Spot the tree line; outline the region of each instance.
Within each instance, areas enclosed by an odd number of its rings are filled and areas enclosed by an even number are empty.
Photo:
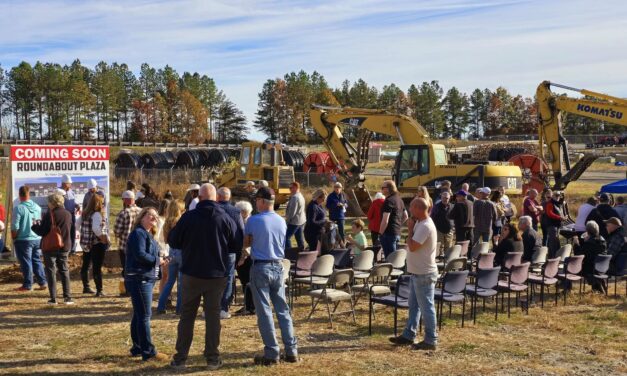
[[[211,77],[197,73],[185,72],[181,75],[168,65],[158,69],[146,64],[141,65],[139,76],[135,75],[126,64],[100,62],[92,70],[76,60],[70,65],[36,62],[34,66],[26,62],[5,70],[0,65],[0,138],[32,139],[171,142],[240,142],[246,139],[246,119],[241,110],[220,91]]]
[[[445,90],[437,80],[410,85],[406,92],[393,83],[378,89],[362,79],[352,82],[345,80],[339,88],[331,88],[322,75],[317,72],[311,74],[302,71],[287,73],[284,77],[267,80],[259,93],[258,108],[253,126],[270,137],[288,143],[294,143],[319,139],[309,124],[308,109],[313,104],[354,107],[372,109],[385,109],[391,112],[411,116],[421,124],[434,139],[451,138],[459,139],[501,135],[524,135],[537,134],[538,118],[535,99],[511,93],[504,87],[499,87],[494,90],[478,88],[467,94],[454,87]],[[564,132],[568,134],[596,134],[604,132],[623,132],[622,127],[568,113],[563,119]],[[349,139],[356,136],[357,129],[345,129],[344,133]]]

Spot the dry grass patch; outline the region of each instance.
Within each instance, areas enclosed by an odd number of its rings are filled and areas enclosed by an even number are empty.
[[[514,309],[510,320],[503,313],[495,323],[490,305],[485,314],[479,314],[477,324],[468,321],[464,329],[459,324],[460,308],[453,308],[453,318],[445,317],[443,329],[440,333],[440,348],[434,352],[418,352],[389,345],[387,339],[392,333],[392,310],[377,306],[372,336],[367,336],[368,304],[363,298],[357,308],[357,326],[347,317],[337,317],[334,329],[329,329],[325,310],[317,311],[311,320],[305,320],[310,308],[308,297],[298,298],[294,312],[295,327],[303,362],[297,365],[282,364],[272,369],[252,366],[252,356],[263,348],[254,316],[238,317],[223,321],[221,349],[226,367],[215,374],[231,375],[260,374],[343,375],[384,374],[406,375],[423,374],[505,374],[509,375],[524,374],[586,375],[619,374],[627,371],[627,329],[626,298],[607,298],[589,294],[570,296],[566,306],[553,307],[550,296],[544,310],[533,306],[529,315],[522,314],[519,309]],[[105,289],[110,295],[101,299],[79,294],[81,282],[73,281],[76,306],[46,306],[47,293],[38,291],[23,295],[12,291],[16,284],[0,285],[0,374],[58,374],[81,375],[172,374],[164,365],[146,364],[126,356],[130,345],[128,331],[131,307],[129,299],[115,296],[118,281],[115,275],[107,275]],[[160,351],[173,354],[176,337],[177,316],[168,314],[153,317],[153,340]],[[204,374],[202,351],[203,322],[199,319],[196,326],[196,340],[192,346],[190,362],[185,374]],[[399,313],[400,331],[406,317],[406,311]]]

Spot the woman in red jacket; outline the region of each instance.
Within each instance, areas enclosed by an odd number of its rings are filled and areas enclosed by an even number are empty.
[[[373,246],[379,246],[379,233],[382,215],[381,211],[385,198],[381,192],[377,192],[367,214],[367,217],[369,221],[368,229],[371,231],[371,235],[372,241]]]

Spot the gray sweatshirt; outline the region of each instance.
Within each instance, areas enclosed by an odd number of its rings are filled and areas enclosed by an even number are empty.
[[[303,196],[300,192],[298,192],[291,196],[287,204],[286,213],[286,220],[287,224],[292,225],[303,225],[306,223],[305,204],[305,200]]]

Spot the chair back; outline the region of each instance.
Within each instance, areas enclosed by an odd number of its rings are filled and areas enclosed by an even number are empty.
[[[374,266],[370,272],[369,279],[382,280],[386,280],[390,275],[393,269],[394,269],[392,264],[390,263],[385,263],[381,264],[378,264]]]
[[[339,289],[343,288],[346,286],[350,287],[352,283],[354,273],[352,269],[338,269],[332,274],[328,281],[328,285],[334,286],[334,288]]]
[[[291,262],[289,259],[285,258],[281,260],[281,261],[283,269],[283,280],[286,284],[289,279],[291,266]]]
[[[555,256],[560,258],[562,262],[565,262],[565,259],[571,255],[572,251],[572,245],[570,244],[566,244],[560,248],[557,252]]]
[[[310,271],[317,259],[317,251],[311,251],[309,252],[300,252],[296,261],[296,270],[305,270]]]
[[[489,244],[488,242],[484,242],[478,241],[473,247],[471,251],[471,258],[474,260],[479,259],[480,255],[488,253],[489,249]]]
[[[512,266],[517,265],[521,263],[523,253],[521,252],[508,252],[505,256],[502,267],[510,271],[512,268]]]
[[[487,252],[489,253],[479,254],[479,258],[477,262],[477,268],[480,269],[489,269],[493,267],[494,267],[494,263],[495,253],[493,252]],[[485,244],[489,244],[487,243],[482,243]]]
[[[411,283],[410,278],[412,278],[408,275],[403,275],[398,278],[395,288],[395,293],[398,298],[406,299],[410,299],[409,298],[411,294]]]
[[[476,273],[476,285],[481,288],[488,289],[493,289],[497,286],[499,278],[500,267],[490,267],[492,268],[478,269]]]
[[[328,277],[333,274],[334,264],[335,258],[331,255],[323,255],[318,258],[313,265],[310,273],[314,276],[324,277]]]
[[[445,265],[444,272],[455,271],[465,270],[467,265],[468,259],[465,257],[459,257],[461,258],[457,258],[450,261]]]
[[[616,257],[614,263],[612,272],[612,276],[617,276],[615,277],[624,276],[627,272],[627,253],[619,253]]]
[[[517,240],[513,241],[513,252],[519,252],[524,253],[524,243],[521,241],[523,240]]]
[[[468,276],[469,272],[467,269],[462,271],[454,271],[446,273],[443,278],[443,282],[442,287],[443,291],[454,294],[458,294],[465,290],[466,284],[466,280]]]
[[[374,263],[374,252],[371,250],[364,250],[358,255],[354,257],[353,264],[353,270],[364,271],[368,271],[373,267]]]
[[[553,278],[558,274],[559,270],[559,265],[561,261],[560,257],[556,257],[552,259],[548,259],[544,265],[544,269],[543,274],[545,278]]]
[[[564,270],[569,274],[579,274],[582,270],[583,265],[584,255],[573,255],[575,256],[570,256],[565,259],[564,262]]]
[[[542,246],[536,250],[533,254],[531,260],[531,264],[534,265],[543,265],[547,260],[548,251],[548,247],[544,246]]]
[[[610,262],[612,258],[612,255],[608,255],[606,254],[604,255],[597,255],[595,259],[594,265],[594,269],[596,273],[600,274],[604,274],[609,270]]]
[[[344,269],[349,267],[350,261],[350,249],[333,249],[328,252],[329,255],[333,256],[334,260],[334,267],[338,269]]]
[[[387,259],[386,257],[386,262],[392,264],[393,267],[397,269],[403,269],[405,266],[407,254],[407,251],[404,249],[397,249],[397,250],[388,255]]]
[[[526,263],[512,265],[510,272],[510,279],[512,283],[521,284],[526,284],[528,277],[528,273],[530,265],[530,262],[524,262]]]
[[[460,255],[459,257],[467,257],[469,249],[470,240],[464,240],[466,241],[462,241],[456,242],[456,245],[460,245],[461,246]]]
[[[297,247],[293,247],[289,248],[286,248],[284,254],[284,258],[294,262],[297,261],[301,249]]]
[[[450,247],[449,248],[445,253],[444,259],[444,263],[445,265],[452,260],[461,257],[461,254],[462,246],[458,244],[457,244]]]

